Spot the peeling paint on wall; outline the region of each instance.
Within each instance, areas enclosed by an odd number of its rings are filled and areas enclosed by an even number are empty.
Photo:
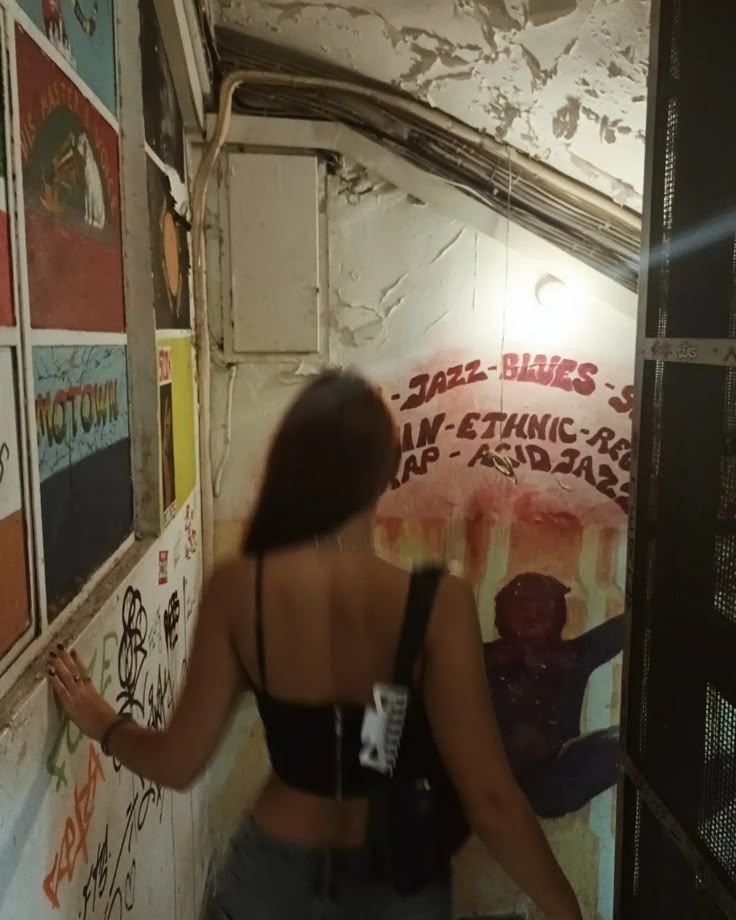
[[[650,3],[646,0],[449,0],[430,0],[421,4],[408,0],[364,0],[363,4],[326,2],[318,0],[218,0],[221,19],[226,24],[341,65],[404,90],[611,196],[620,203],[640,210],[642,193]]]

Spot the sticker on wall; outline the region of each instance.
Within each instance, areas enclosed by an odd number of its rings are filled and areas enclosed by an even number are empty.
[[[195,487],[196,475],[192,344],[189,337],[158,341],[158,362],[160,407],[161,473],[162,505],[164,520],[167,524],[183,506]]]
[[[174,168],[183,179],[184,166],[183,122],[171,75],[153,0],[140,0],[141,44],[145,137],[152,150],[164,164]]]
[[[174,199],[171,193],[168,177],[148,157],[148,188],[152,263],[154,286],[154,303],[157,329],[188,329],[190,324],[189,253],[188,223],[176,212]]]
[[[9,650],[30,624],[30,610],[28,578],[26,532],[24,520],[17,418],[17,407],[13,358],[11,349],[1,348],[0,353],[0,389],[4,395],[0,403],[0,579],[2,583],[2,602],[0,606],[0,657]]]
[[[7,197],[7,174],[3,84],[2,83],[2,73],[0,73],[0,326],[12,325],[14,320],[10,242],[10,234]]]
[[[158,585],[164,585],[168,584],[168,559],[169,555],[168,550],[160,550],[158,556],[159,561],[158,578]]]
[[[31,320],[33,327],[116,332],[124,330],[124,298],[120,219],[118,144],[116,132],[21,28],[17,28],[18,82]]]
[[[35,407],[47,597],[50,616],[55,616],[88,576],[116,550],[132,530],[132,493],[126,354],[125,346],[51,346],[33,348]]]
[[[19,4],[54,48],[79,75],[110,112],[115,113],[117,108],[113,12],[113,0],[19,0]]]

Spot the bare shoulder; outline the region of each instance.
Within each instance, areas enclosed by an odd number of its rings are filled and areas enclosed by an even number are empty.
[[[216,591],[222,590],[238,582],[250,577],[255,564],[250,557],[243,555],[238,555],[216,565],[208,581],[208,586]]]
[[[448,634],[474,632],[479,629],[476,604],[472,588],[468,582],[453,574],[448,573],[443,576],[438,589],[435,606],[429,626],[428,637],[431,644],[436,640],[444,642]]]
[[[448,572],[444,574],[438,592],[438,600],[440,604],[470,604],[474,603],[474,597],[472,588],[466,580],[454,574]]]
[[[440,581],[428,629],[428,638],[431,644],[434,640],[441,642],[449,631],[471,632],[478,629],[477,612],[472,588],[465,580],[445,571]],[[385,603],[386,608],[394,612],[398,618],[403,617],[404,604],[408,591],[411,571],[375,556],[355,557],[352,563],[356,569],[351,573],[353,584],[363,582],[366,595]]]
[[[248,604],[254,579],[254,563],[251,558],[243,555],[234,557],[217,565],[210,576],[204,589],[204,602],[206,606],[227,616],[236,605],[242,611]]]

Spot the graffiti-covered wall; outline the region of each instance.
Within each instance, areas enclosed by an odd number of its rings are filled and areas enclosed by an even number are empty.
[[[198,920],[207,868],[208,850],[203,834],[201,792],[174,794],[137,778],[100,753],[99,746],[88,742],[67,720],[59,721],[58,709],[43,680],[0,735],[0,761],[3,765],[3,781],[0,785],[0,917],[93,919],[126,917],[135,920],[154,917]],[[199,533],[193,524],[197,512],[193,499],[184,506],[162,536],[120,584],[76,642],[76,648],[96,686],[119,711],[131,713],[140,724],[160,728],[169,717],[184,678],[200,589]]]
[[[203,788],[176,795],[132,775],[64,720],[45,678],[49,642],[61,640],[77,650],[94,683],[115,709],[154,729],[168,721],[184,680],[201,589],[196,407],[191,326],[185,149],[182,124],[152,1],[120,5],[111,0],[11,0],[3,5],[1,40],[5,136],[0,136],[0,548],[3,599],[0,605],[0,917],[71,920],[142,920],[154,917],[199,920],[209,863]],[[123,211],[126,197],[148,203],[152,275],[148,307],[157,327],[134,325],[147,306],[126,302]],[[145,411],[135,402],[142,385],[135,371],[158,385],[159,443],[145,445],[153,474],[160,456],[159,491],[139,489],[131,451]],[[122,110],[136,114],[146,133],[146,162],[140,189],[122,187]],[[134,498],[160,509],[161,535],[142,544],[134,536]],[[117,74],[141,74],[134,94],[118,99]],[[150,368],[131,358],[136,348],[151,356]],[[136,25],[129,27],[140,14],[140,58]]]
[[[348,162],[327,180],[326,203],[329,276],[328,329],[324,354],[292,360],[275,356],[238,367],[234,385],[226,372],[218,373],[212,393],[216,451],[224,445],[229,404],[232,408],[232,447],[216,510],[219,552],[233,552],[253,495],[268,435],[285,405],[310,373],[324,363],[360,368],[380,385],[401,427],[402,459],[398,475],[379,509],[377,544],[383,555],[404,564],[440,558],[462,571],[475,588],[485,645],[488,681],[511,762],[578,891],[586,917],[610,918],[612,911],[615,751],[619,688],[633,369],[635,297],[512,226],[495,240],[468,230]],[[460,916],[507,913],[526,904],[475,843],[457,865],[456,907]],[[240,754],[255,783],[263,764],[254,739]],[[549,274],[566,283],[539,289]]]

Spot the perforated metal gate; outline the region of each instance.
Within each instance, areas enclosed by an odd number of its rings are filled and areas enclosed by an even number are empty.
[[[645,258],[641,286],[637,373],[637,409],[634,420],[636,458],[627,596],[628,622],[623,711],[624,774],[619,797],[617,916],[622,920],[719,920],[736,917],[736,3],[711,0],[654,0],[644,221]]]

